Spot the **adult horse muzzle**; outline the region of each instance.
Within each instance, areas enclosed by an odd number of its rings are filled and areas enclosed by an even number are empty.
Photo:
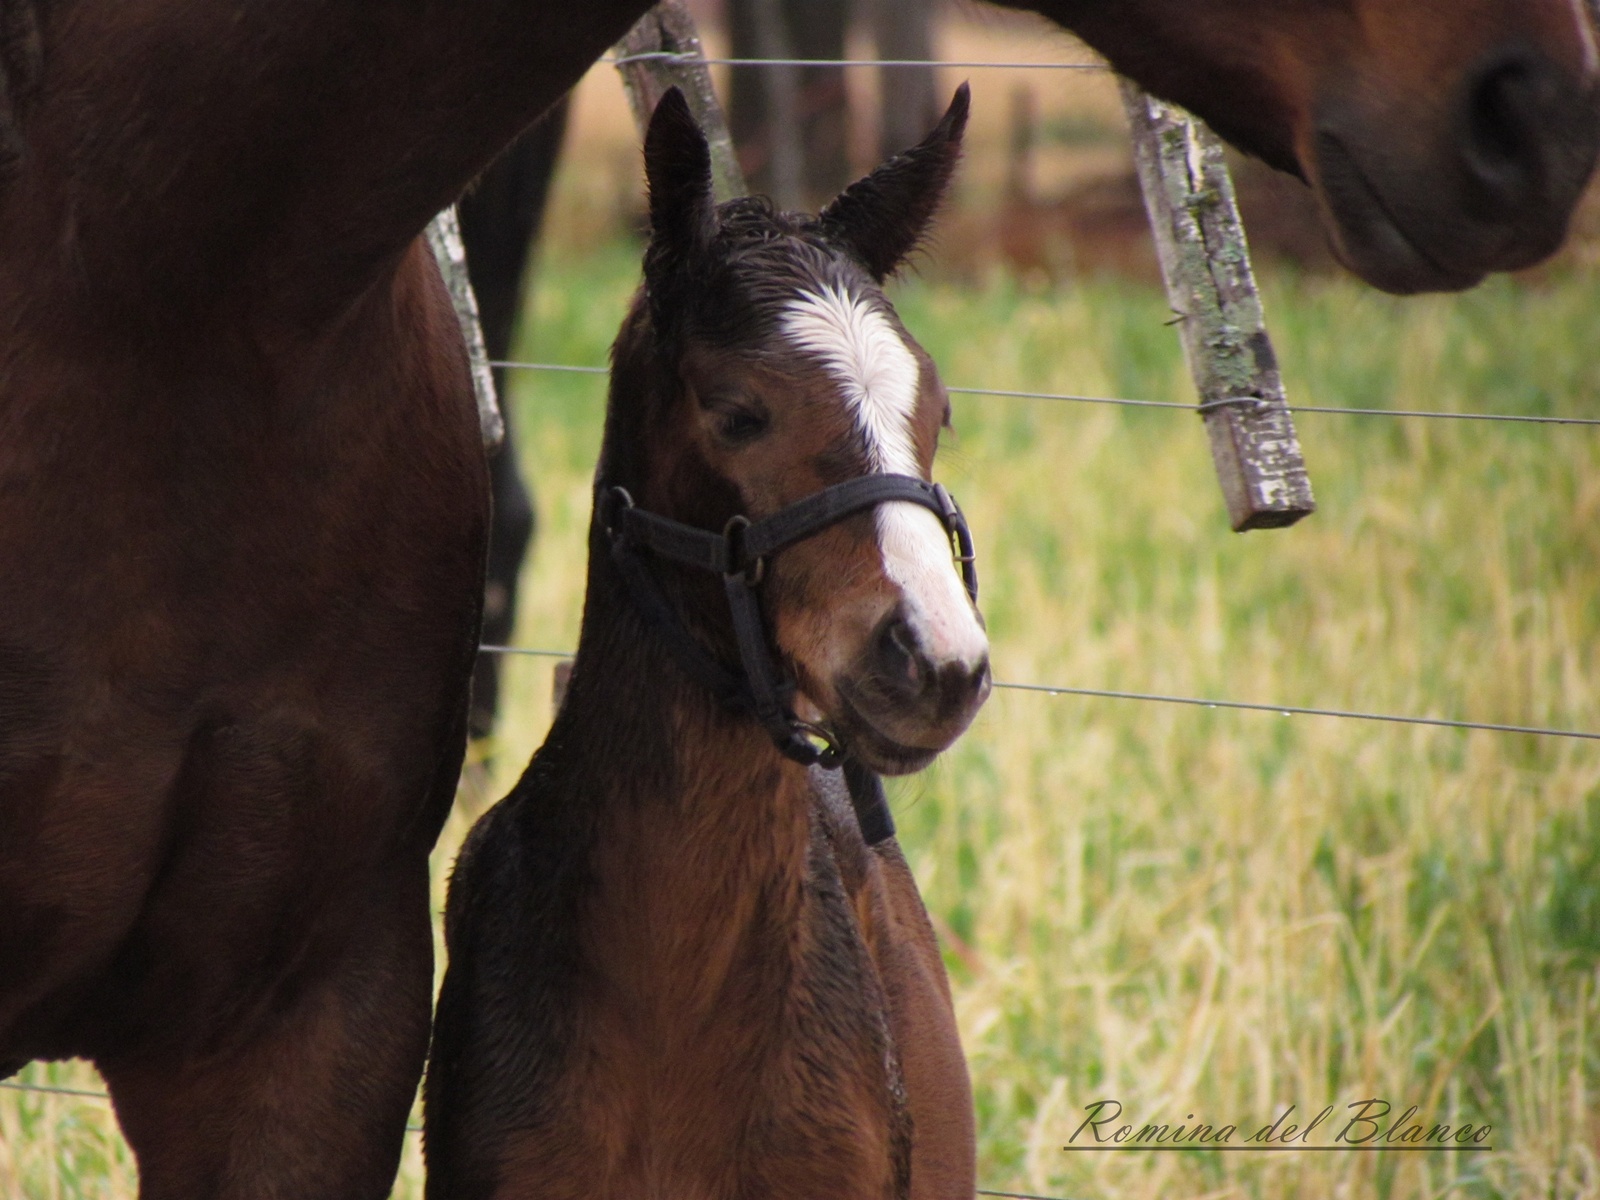
[[[1600,113],[1593,79],[1575,77],[1530,45],[1495,50],[1467,71],[1439,108],[1431,137],[1402,142],[1389,130],[1416,122],[1409,96],[1377,103],[1350,85],[1336,90],[1321,101],[1303,165],[1316,186],[1335,252],[1345,264],[1372,284],[1394,293],[1465,289],[1490,272],[1520,269],[1540,261],[1561,246],[1573,210],[1594,167],[1600,140]]]
[[[867,475],[828,487],[754,523],[742,515],[731,518],[720,535],[639,509],[625,488],[601,485],[597,513],[630,598],[688,674],[710,690],[725,707],[755,716],[781,753],[798,763],[832,768],[841,765],[847,752],[836,732],[797,718],[790,705],[797,687],[773,658],[757,596],[771,556],[852,516],[890,502],[910,502],[933,511],[949,534],[969,597],[976,604],[978,585],[972,537],[961,511],[944,487],[909,475]],[[726,666],[687,631],[639,554],[645,550],[679,564],[721,575],[741,660],[738,671]]]

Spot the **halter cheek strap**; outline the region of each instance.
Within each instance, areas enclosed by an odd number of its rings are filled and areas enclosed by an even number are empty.
[[[972,538],[958,506],[942,486],[906,475],[868,475],[826,488],[754,523],[737,515],[717,534],[641,510],[623,487],[600,488],[596,511],[610,544],[610,553],[633,603],[686,672],[727,708],[754,716],[784,755],[801,764],[835,768],[845,762],[845,752],[831,731],[797,718],[790,706],[796,689],[770,651],[757,593],[770,556],[856,514],[888,502],[909,502],[925,507],[939,517],[951,539],[969,596],[976,602],[978,586]],[[683,624],[641,556],[642,551],[722,576],[742,669],[734,671],[710,654]],[[873,845],[894,833],[881,784],[871,772],[852,763],[845,776],[866,839]]]

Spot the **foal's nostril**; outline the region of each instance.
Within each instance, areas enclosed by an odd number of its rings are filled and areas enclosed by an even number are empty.
[[[878,636],[878,651],[886,676],[903,681],[914,690],[920,686],[922,678],[922,657],[918,649],[915,635],[903,619],[894,618],[885,623]]]
[[[963,668],[952,689],[953,697],[960,707],[964,707],[987,695],[991,685],[989,658],[985,655],[975,667]]]
[[[885,620],[878,630],[874,643],[875,675],[905,700],[920,698],[941,708],[959,707],[967,702],[973,693],[987,689],[989,672],[988,656],[984,655],[973,661],[962,658],[941,658],[931,656],[913,623],[897,615]]]

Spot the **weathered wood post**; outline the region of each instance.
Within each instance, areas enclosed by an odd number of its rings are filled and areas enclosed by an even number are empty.
[[[477,303],[468,274],[464,247],[454,205],[438,214],[425,231],[428,242],[448,287],[468,351],[484,449],[491,451],[499,449],[504,437],[504,424],[498,404],[493,376],[479,319]]]
[[[801,116],[801,89],[799,69],[791,63],[796,55],[786,27],[786,15],[781,0],[748,0],[759,56],[771,64],[759,69],[764,103],[764,139],[769,151],[766,173],[771,185],[771,195],[780,209],[792,210],[802,208],[805,189],[805,149]]]
[[[706,135],[710,148],[715,196],[721,202],[748,194],[722,107],[717,98],[694,22],[682,0],[662,0],[635,25],[613,49],[641,138],[662,95],[674,85],[685,93],[691,110]]]
[[[1219,140],[1180,109],[1150,97],[1125,80],[1120,85],[1132,128],[1137,168],[1171,307],[1175,313],[1234,531],[1287,526],[1316,510],[1314,499],[1262,311],[1234,193]]]
[[[918,142],[938,121],[944,106],[938,91],[937,69],[929,66],[879,68],[880,112],[878,150],[880,160],[886,160]],[[936,0],[876,0],[866,5],[879,59],[926,62],[936,58],[933,31]]]

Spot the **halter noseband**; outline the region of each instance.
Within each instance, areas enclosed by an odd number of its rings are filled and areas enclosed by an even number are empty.
[[[839,767],[845,752],[831,732],[796,717],[789,706],[797,685],[785,677],[769,651],[757,595],[769,557],[856,514],[888,502],[913,502],[935,513],[951,538],[969,596],[976,603],[978,588],[973,542],[963,514],[943,486],[905,475],[866,475],[824,489],[754,523],[742,515],[731,518],[720,535],[638,509],[624,487],[603,487],[597,499],[598,515],[630,597],[646,621],[660,634],[681,666],[728,708],[756,716],[781,753],[804,766]],[[743,670],[735,672],[710,654],[684,626],[639,554],[641,550],[722,576]]]

